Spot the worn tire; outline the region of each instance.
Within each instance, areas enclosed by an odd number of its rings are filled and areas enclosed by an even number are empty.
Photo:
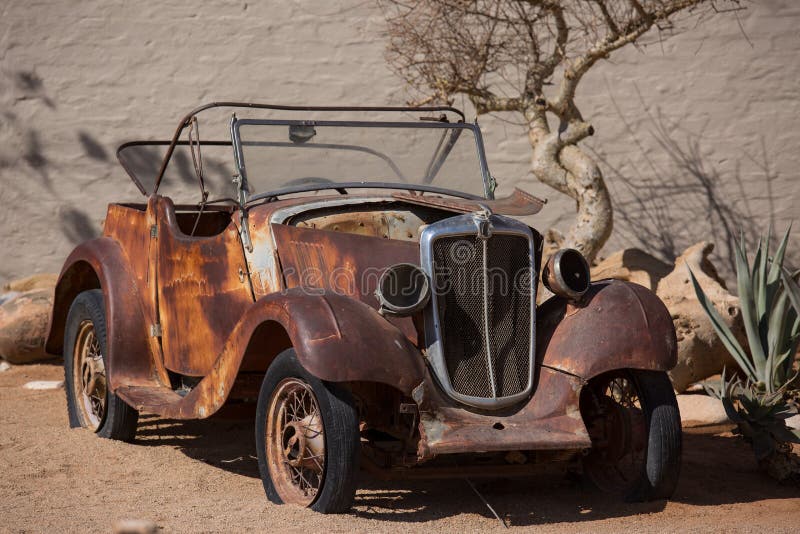
[[[680,471],[682,448],[682,435],[680,415],[675,395],[667,373],[658,371],[630,370],[626,373],[635,385],[640,397],[641,405],[646,421],[647,436],[644,461],[637,479],[621,492],[627,502],[638,502],[668,499],[673,495],[677,485]],[[596,481],[589,477],[596,486]],[[601,491],[608,489],[600,487]]]
[[[64,346],[65,387],[70,428],[88,427],[78,403],[74,378],[75,348],[79,328],[87,321],[91,321],[105,363],[107,343],[107,335],[104,300],[102,290],[95,289],[80,293],[72,303],[67,317]],[[138,419],[138,412],[123,401],[107,388],[105,399],[105,412],[99,426],[95,431],[100,437],[129,442],[134,440]]]
[[[273,394],[280,383],[289,378],[298,379],[311,387],[319,407],[325,440],[325,454],[324,473],[321,486],[314,500],[308,507],[320,513],[343,513],[349,511],[354,499],[359,468],[360,448],[359,419],[351,394],[343,388],[335,384],[322,381],[310,374],[300,365],[293,349],[287,349],[277,356],[268,369],[260,390],[256,414],[255,437],[259,469],[266,495],[272,503],[284,504],[271,477],[267,456],[266,441],[268,413]]]

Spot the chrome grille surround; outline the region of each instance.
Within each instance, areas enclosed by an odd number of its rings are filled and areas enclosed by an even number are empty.
[[[481,409],[499,409],[521,401],[531,393],[533,387],[535,356],[535,327],[536,295],[535,246],[532,232],[527,225],[510,218],[482,213],[453,217],[424,227],[420,236],[421,267],[431,279],[433,292],[430,303],[425,310],[426,355],[439,384],[450,397],[464,404]],[[521,238],[527,242],[527,270],[530,289],[525,299],[515,294],[498,299],[486,291],[492,260],[487,251],[497,252],[496,239],[505,239],[506,244]],[[442,253],[449,241],[465,243],[483,248],[477,258],[469,258],[462,263],[461,274],[474,274],[472,290],[481,294],[465,295],[440,287],[441,274],[437,274],[437,267],[442,268]],[[455,306],[463,320],[473,324],[470,355],[464,350],[461,358],[453,359],[453,351],[445,346],[448,325],[442,323],[447,319],[443,306]],[[516,317],[529,318],[528,330],[514,340],[516,332],[504,320],[503,324],[491,324],[490,314],[494,317],[494,309],[501,306],[509,307],[509,300],[528,309],[517,308],[511,311]],[[491,352],[496,328],[502,330],[508,343],[516,344],[510,359],[506,351],[501,361]],[[459,342],[462,347],[467,343],[459,336]],[[518,273],[505,273],[513,279]],[[465,328],[457,328],[461,336]]]

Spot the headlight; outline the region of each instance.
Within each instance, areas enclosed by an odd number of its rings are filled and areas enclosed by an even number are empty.
[[[590,282],[590,272],[588,264],[580,252],[573,249],[562,249],[551,256],[542,272],[542,283],[554,294],[573,300],[579,299],[588,290]]]
[[[422,309],[427,303],[430,297],[430,285],[427,275],[416,265],[405,263],[401,263],[389,267],[380,277],[375,294],[381,306],[381,313],[399,316],[411,315]]]

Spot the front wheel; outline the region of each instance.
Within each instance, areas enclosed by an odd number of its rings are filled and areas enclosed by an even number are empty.
[[[670,498],[675,490],[680,469],[682,437],[680,417],[676,400],[668,375],[663,372],[636,370],[615,370],[592,379],[581,395],[581,410],[592,441],[592,449],[584,459],[584,473],[602,491],[622,495],[627,501],[647,501]]]
[[[354,499],[360,447],[357,410],[348,391],[334,384],[324,382],[309,374],[298,362],[293,349],[288,349],[280,354],[269,367],[260,390],[256,418],[256,441],[259,470],[267,497],[276,504],[293,504],[307,507],[322,513],[340,513],[348,511]]]
[[[94,289],[80,293],[73,302],[68,313],[65,336],[64,351],[65,385],[70,426],[88,428],[102,437],[129,442],[134,440],[138,418],[138,411],[126,404],[110,390],[106,368],[107,340],[105,310],[102,290]]]

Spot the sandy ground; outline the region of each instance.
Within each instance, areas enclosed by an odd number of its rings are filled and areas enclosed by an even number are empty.
[[[427,482],[380,482],[364,478],[352,515],[322,516],[300,508],[272,505],[265,500],[253,456],[252,423],[229,420],[182,423],[143,416],[135,445],[100,439],[83,429],[69,430],[63,390],[32,391],[21,388],[29,380],[55,380],[61,378],[61,366],[45,364],[13,368],[0,374],[0,531],[109,531],[114,522],[128,517],[155,521],[165,532],[263,531],[267,530],[320,532],[369,531],[483,531],[503,528],[463,480]],[[737,439],[709,432],[686,434],[682,477],[674,501],[642,504],[622,504],[559,476],[476,483],[480,491],[514,530],[563,531],[796,531],[800,516],[800,489],[779,486],[758,473],[749,448]]]

